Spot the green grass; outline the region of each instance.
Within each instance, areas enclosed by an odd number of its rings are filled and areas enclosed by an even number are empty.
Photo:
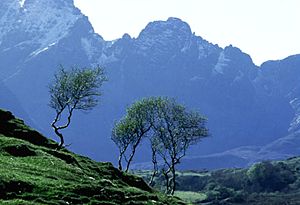
[[[22,121],[14,118],[8,113],[0,110],[0,204],[23,204],[29,205],[33,204],[37,205],[42,204],[125,204],[185,204],[175,197],[168,197],[152,189],[139,177],[121,172],[115,168],[111,163],[99,163],[85,157],[77,155],[65,149],[59,150],[55,149],[56,144],[30,128],[24,125]]]
[[[190,176],[196,176],[200,177],[211,176],[210,172],[197,172],[186,171],[182,172],[177,172],[177,175],[181,177]]]
[[[207,197],[207,195],[203,193],[194,192],[190,191],[177,191],[175,192],[175,196],[176,196],[180,198],[189,203],[194,203],[205,200]]]

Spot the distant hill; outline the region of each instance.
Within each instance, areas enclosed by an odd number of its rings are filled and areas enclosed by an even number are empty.
[[[123,173],[113,167],[111,163],[103,163],[97,162],[85,157],[77,155],[65,149],[57,150],[57,144],[41,135],[41,134],[25,125],[22,120],[15,118],[11,112],[0,110],[0,204],[22,204],[26,205],[33,204],[113,204],[185,204],[176,198],[167,197],[152,189],[140,178],[136,176]]]
[[[50,0],[46,2],[35,0],[27,0],[21,5],[19,0],[4,0],[0,7],[0,49],[0,77],[18,100],[25,111],[43,133],[53,137],[49,124],[54,114],[47,105],[49,98],[47,88],[60,63],[67,67],[74,65],[82,66],[99,64],[105,68],[109,81],[104,85],[99,107],[87,115],[76,112],[71,128],[66,131],[66,136],[75,136],[66,139],[67,143],[72,143],[71,149],[99,160],[115,160],[116,148],[109,139],[114,122],[124,114],[126,108],[134,101],[143,97],[160,95],[173,97],[190,108],[195,109],[207,116],[209,128],[212,136],[190,150],[188,159],[182,163],[183,168],[215,168],[235,166],[245,166],[261,159],[278,159],[300,154],[298,137],[300,117],[300,98],[299,77],[300,55],[294,55],[282,60],[265,62],[260,67],[254,64],[250,56],[232,45],[222,48],[195,35],[188,24],[177,18],[170,18],[165,21],[155,21],[148,24],[135,39],[124,33],[122,38],[107,42],[99,35],[95,33],[88,19],[74,5],[72,0]],[[137,156],[135,163],[146,162],[150,160],[147,156],[148,150],[144,150],[144,154]]]

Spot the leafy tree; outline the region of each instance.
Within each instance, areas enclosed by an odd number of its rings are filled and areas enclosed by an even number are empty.
[[[132,159],[134,155],[136,149],[138,145],[141,140],[142,135],[137,135],[137,131],[136,128],[137,124],[132,120],[127,117],[123,119],[122,119],[117,123],[113,129],[112,138],[111,138],[115,143],[117,146],[119,150],[118,168],[121,170],[123,169],[122,163],[123,157],[124,159],[127,163],[126,167],[126,171],[127,171],[131,161],[130,159]],[[132,151],[130,155],[129,160],[127,159],[126,152],[130,147]]]
[[[161,170],[165,178],[166,182],[166,192],[173,195],[176,188],[176,165],[180,163],[180,161],[186,154],[186,152],[191,145],[197,143],[202,138],[208,136],[208,131],[205,126],[206,119],[196,112],[191,111],[187,111],[185,107],[179,104],[172,100],[165,98],[157,111],[157,115],[153,124],[155,134],[153,136],[156,140],[156,145],[155,152],[160,156],[164,163]]]
[[[260,163],[258,163],[249,168],[248,172],[247,170],[247,174],[249,181],[251,187],[252,185],[252,189],[258,192],[266,191],[269,192],[276,191],[280,191],[287,187],[288,187],[289,184],[293,183],[296,179],[292,171],[287,165],[281,162],[277,163],[278,164],[273,164],[269,161],[264,161]]]
[[[53,128],[56,135],[60,138],[60,142],[59,147],[60,149],[64,144],[64,139],[63,134],[59,131],[66,128],[70,125],[71,120],[74,110],[90,110],[97,105],[98,101],[96,97],[101,95],[99,89],[106,80],[103,69],[99,67],[93,68],[85,68],[81,69],[75,67],[68,71],[63,67],[61,66],[57,73],[55,74],[53,83],[49,86],[50,100],[49,106],[54,109],[56,113],[55,118],[51,125]],[[64,123],[62,122],[62,118],[66,118]],[[57,125],[60,121],[61,125]]]
[[[120,171],[123,169],[122,162],[125,161],[126,165],[125,171],[128,171],[131,163],[136,152],[137,147],[139,146],[142,140],[150,130],[152,126],[152,110],[155,104],[152,98],[144,99],[140,101],[135,102],[131,107],[127,109],[127,113],[126,116],[116,123],[113,129],[111,138],[117,146],[119,150],[119,159],[118,161]]]
[[[119,148],[119,169],[122,170],[122,162],[125,161],[126,165],[126,170],[127,172],[138,147],[143,139],[146,138],[150,140],[150,142],[152,153],[153,173],[148,184],[153,185],[154,179],[160,170],[165,179],[166,183],[166,192],[173,195],[176,188],[176,166],[185,155],[187,150],[191,145],[196,143],[202,138],[208,136],[208,132],[205,126],[206,119],[204,118],[197,112],[187,111],[185,107],[168,98],[156,97],[152,97],[150,98],[146,98],[133,104],[127,111],[126,116],[116,123],[112,133],[112,139]],[[162,166],[159,166],[158,161],[158,156],[163,162]]]

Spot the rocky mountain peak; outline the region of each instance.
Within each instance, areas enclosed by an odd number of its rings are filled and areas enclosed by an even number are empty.
[[[143,38],[144,36],[151,35],[160,35],[164,34],[168,36],[175,35],[173,34],[178,34],[182,36],[188,37],[192,34],[190,26],[185,22],[181,20],[178,18],[171,17],[166,21],[156,21],[149,23],[141,33],[140,32],[139,38]]]
[[[24,65],[29,63],[33,59],[43,54],[48,53],[63,44],[63,48],[67,48],[68,39],[72,39],[71,41],[79,43],[75,45],[71,44],[78,50],[85,50],[88,58],[93,59],[94,45],[101,47],[101,37],[95,34],[93,29],[87,17],[82,14],[79,9],[74,6],[73,0],[2,0],[0,7],[0,38],[0,57],[9,69],[4,69],[0,68],[0,79],[5,80],[20,74],[25,68],[34,69]],[[59,63],[63,62],[56,62],[55,66]]]
[[[17,44],[29,43],[34,42],[40,46],[40,49],[43,49],[50,45],[55,43],[66,35],[68,31],[82,15],[78,9],[73,4],[73,0],[50,0],[46,1],[36,0],[21,0],[23,1],[15,0],[4,0],[4,6],[0,7],[0,10],[6,6],[8,10],[0,14],[0,25],[3,29],[0,33],[0,39],[7,45],[1,45],[8,48]],[[11,40],[10,35],[15,38]]]
[[[191,27],[186,23],[177,18],[170,18],[166,21],[155,21],[148,24],[145,28],[140,34],[137,39],[139,45],[142,50],[155,49],[159,47],[163,47],[168,50],[173,51],[179,50],[183,48],[186,43],[192,36]]]

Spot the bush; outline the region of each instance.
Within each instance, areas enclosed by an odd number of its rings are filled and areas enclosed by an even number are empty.
[[[234,196],[235,194],[234,190],[232,189],[220,186],[216,186],[213,190],[208,190],[210,191],[206,192],[207,198],[205,201],[212,201],[216,200],[219,201],[221,200],[228,199]]]
[[[178,182],[178,187],[177,185],[178,190],[191,191],[196,191],[203,190],[207,184],[208,176],[196,176],[190,175],[192,176],[181,176],[177,178]]]
[[[237,191],[235,192],[234,192],[232,197],[230,198],[230,202],[239,203],[240,203],[244,202],[247,197],[247,194],[242,191]]]
[[[223,186],[237,190],[244,189],[244,188],[247,183],[248,178],[247,177],[244,171],[245,170],[235,170],[227,169],[225,170],[220,170],[213,172],[212,173],[212,177],[216,182],[217,183]]]
[[[292,172],[287,165],[283,163],[279,163],[275,165],[268,161],[264,161],[266,162],[259,163],[252,166],[247,172],[250,188],[253,191],[259,192],[263,191],[267,192],[280,191],[287,187],[289,184],[293,183],[296,179]]]

